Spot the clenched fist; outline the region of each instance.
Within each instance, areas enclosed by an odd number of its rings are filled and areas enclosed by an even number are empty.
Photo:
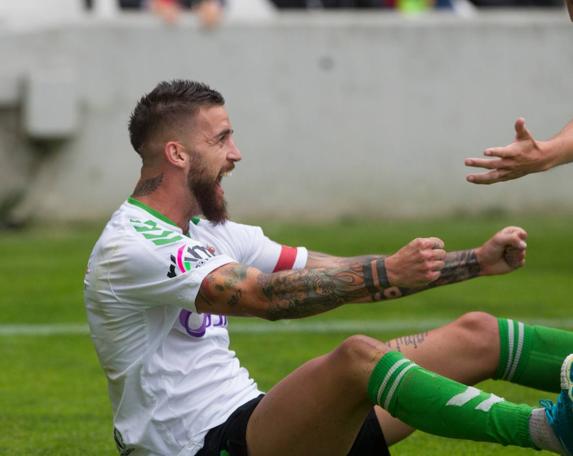
[[[441,239],[434,237],[427,238],[418,238],[413,240],[393,255],[386,258],[385,263],[387,277],[390,285],[402,288],[415,288],[422,287],[438,279],[440,275],[440,271],[444,268],[446,256],[446,252],[444,249],[444,243]]]
[[[508,273],[520,267],[525,263],[527,234],[525,230],[519,227],[510,226],[502,229],[480,247],[475,250],[476,256],[481,269],[481,275],[492,275]]]

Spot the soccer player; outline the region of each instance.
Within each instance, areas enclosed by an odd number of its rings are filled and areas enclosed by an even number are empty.
[[[372,302],[404,296],[430,288],[477,277],[510,272],[524,263],[526,232],[518,227],[506,227],[476,249],[447,253],[440,238],[416,238],[393,255],[339,258],[273,243],[257,228],[229,222],[221,182],[241,158],[222,96],[205,85],[190,81],[163,82],[139,101],[129,121],[130,140],[143,162],[140,178],[131,197],[112,215],[90,257],[85,280],[85,300],[92,337],[107,380],[113,411],[116,442],[121,455],[371,455],[387,454],[387,447],[409,433],[412,427],[439,435],[563,452],[572,449],[570,409],[548,405],[546,409],[514,404],[456,381],[470,384],[493,377],[558,391],[560,366],[573,342],[569,332],[530,326],[480,313],[467,314],[442,328],[384,343],[366,336],[353,335],[329,353],[305,363],[263,395],[229,348],[228,315],[269,319],[305,318],[351,302]],[[571,397],[571,358],[566,358],[562,372],[562,396]]]
[[[525,119],[519,117],[515,123],[515,130],[516,134],[514,142],[504,147],[494,147],[486,149],[484,153],[488,158],[467,158],[464,163],[469,166],[487,169],[490,171],[482,173],[471,174],[466,177],[469,182],[477,184],[490,184],[515,179],[533,173],[541,172],[566,163],[573,161],[573,120],[566,125],[560,132],[548,141],[537,141],[525,126]],[[573,17],[573,6],[569,3],[571,12]]]

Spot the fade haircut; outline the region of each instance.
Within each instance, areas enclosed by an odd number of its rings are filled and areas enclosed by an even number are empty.
[[[131,144],[135,151],[144,158],[143,150],[146,143],[153,141],[154,137],[166,131],[180,128],[184,122],[190,119],[201,107],[222,106],[225,102],[223,97],[220,93],[203,83],[187,80],[174,80],[160,82],[151,92],[143,96],[138,102],[130,117],[128,126]]]

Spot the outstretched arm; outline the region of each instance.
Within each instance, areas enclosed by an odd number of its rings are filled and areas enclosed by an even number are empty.
[[[469,182],[479,184],[490,184],[515,179],[533,173],[544,171],[563,164],[573,161],[573,120],[568,124],[555,136],[547,141],[537,141],[526,127],[524,118],[518,118],[515,124],[516,137],[514,142],[504,147],[494,147],[486,149],[484,155],[490,158],[466,158],[465,165],[490,170],[483,173],[470,174],[466,177]]]
[[[345,303],[375,301],[396,298],[438,286],[457,282],[481,275],[498,274],[511,271],[524,263],[526,232],[518,228],[511,227],[502,230],[479,248],[465,251],[445,253],[435,238],[415,240],[390,257],[377,256],[346,258],[331,257],[333,266],[265,274],[256,269],[237,264],[229,264],[215,270],[204,279],[195,303],[199,312],[231,315],[254,316],[272,320],[307,317],[333,309]],[[328,263],[328,257],[313,254],[310,262]],[[428,254],[428,250],[437,251],[436,259]]]

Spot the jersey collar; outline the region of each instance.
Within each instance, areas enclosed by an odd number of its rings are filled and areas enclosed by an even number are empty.
[[[179,228],[177,224],[173,221],[158,211],[150,207],[144,203],[132,197],[129,197],[127,202],[138,207],[144,210],[164,222]],[[192,217],[191,220],[193,224],[197,225],[200,221],[200,217]]]

